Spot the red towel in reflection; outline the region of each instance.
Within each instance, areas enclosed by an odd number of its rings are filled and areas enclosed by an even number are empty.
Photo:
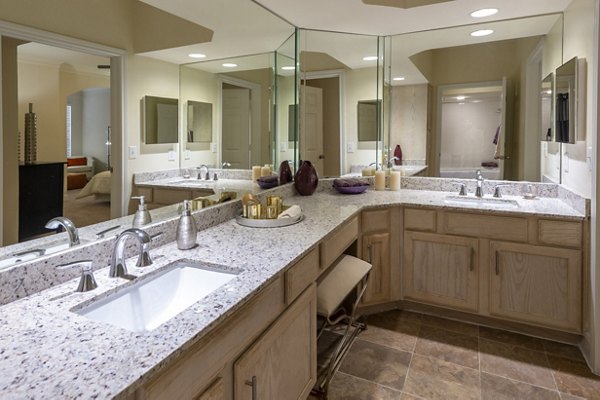
[[[398,158],[394,160],[394,164],[397,165],[401,165],[402,163],[402,151],[400,145],[398,144],[395,148],[394,153],[394,157],[396,157]]]

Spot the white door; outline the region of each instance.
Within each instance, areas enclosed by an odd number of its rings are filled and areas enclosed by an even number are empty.
[[[508,170],[506,164],[508,160],[510,160],[511,156],[507,151],[510,146],[511,137],[513,128],[512,123],[512,90],[511,82],[504,77],[503,76],[502,83],[501,118],[500,133],[494,156],[494,159],[498,162],[499,168],[499,179],[512,179],[511,174],[512,171]]]
[[[231,163],[231,168],[238,169],[247,169],[251,168],[250,163],[250,100],[250,89],[242,88],[237,89],[222,89],[222,155],[221,160]]]
[[[301,90],[300,131],[300,147],[301,151],[299,159],[311,161],[316,169],[319,176],[322,176],[324,169],[323,160],[324,156],[323,151],[323,98],[322,89],[308,86],[302,86]]]

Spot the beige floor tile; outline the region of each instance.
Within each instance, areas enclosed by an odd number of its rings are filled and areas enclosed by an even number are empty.
[[[481,372],[481,388],[482,400],[512,400],[516,399],[539,400],[561,400],[558,392],[520,382]]]
[[[359,339],[352,346],[349,352],[346,356],[340,368],[341,372],[348,374],[399,390],[403,387],[411,357],[411,353],[398,350]]]
[[[418,325],[411,324],[407,324],[395,330],[391,330],[372,325],[368,325],[368,328],[360,333],[360,339],[398,349],[410,352],[414,350],[420,328]]]
[[[426,315],[421,316],[421,321],[424,326],[429,326],[459,333],[472,336],[479,336],[479,325],[470,324],[452,320],[434,316]]]
[[[525,347],[533,350],[544,351],[544,340],[524,335],[502,330],[488,327],[480,327],[479,334],[481,338],[507,344]]]
[[[554,356],[548,354],[548,359],[553,370],[554,377],[557,385],[560,392],[589,399],[600,399],[600,377],[593,374],[585,363]]]
[[[426,399],[437,400],[461,400],[480,399],[479,375],[479,371],[430,357],[426,357],[415,354],[412,360],[410,370],[405,382],[404,392],[422,397]]]
[[[479,369],[478,346],[478,338],[427,326],[422,326],[415,349],[415,353],[432,357],[455,363],[464,366],[476,369]]]
[[[545,353],[519,346],[480,339],[479,345],[480,353],[480,366],[481,372],[485,372],[528,383],[533,385],[547,388],[552,390],[556,390],[556,386],[550,369],[547,361]]]
[[[331,381],[328,396],[328,400],[396,400],[401,398],[401,392],[353,376],[338,372]]]
[[[402,393],[400,399],[401,400],[426,400],[426,399],[406,393]]]
[[[416,313],[400,310],[393,310],[385,312],[371,315],[365,317],[367,324],[390,330],[396,330],[400,332],[404,332],[407,325],[410,325],[419,327],[421,324],[421,315]]]
[[[561,399],[562,400],[586,400],[585,398],[577,396],[569,395],[571,394],[560,393]]]
[[[549,354],[578,361],[585,362],[585,360],[580,350],[577,346],[546,340],[544,344],[545,351]]]

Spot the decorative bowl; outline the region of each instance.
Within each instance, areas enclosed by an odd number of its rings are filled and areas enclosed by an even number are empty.
[[[271,181],[261,181],[260,178],[257,182],[261,189],[269,189],[278,186],[278,182],[277,180]]]
[[[369,185],[363,185],[361,186],[333,186],[339,193],[346,194],[358,194],[362,193],[368,189]]]

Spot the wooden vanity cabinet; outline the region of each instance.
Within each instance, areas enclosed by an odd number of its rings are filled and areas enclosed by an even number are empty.
[[[413,232],[407,231],[404,235],[404,292],[406,298],[436,305],[474,312],[478,312],[478,275],[479,267],[478,262],[479,244],[477,239],[457,236],[444,235],[421,232]]]
[[[490,242],[490,314],[519,321],[576,332],[581,332],[582,297],[581,254],[578,250],[495,241]]]
[[[381,303],[391,301],[390,291],[391,275],[391,240],[390,225],[392,210],[388,209],[362,211],[361,220],[361,258],[371,264],[372,266],[367,287],[362,300],[362,305],[372,305]]]
[[[316,284],[313,283],[282,315],[234,364],[234,399],[239,400],[275,399],[282,400],[303,400],[307,398],[316,380]]]

